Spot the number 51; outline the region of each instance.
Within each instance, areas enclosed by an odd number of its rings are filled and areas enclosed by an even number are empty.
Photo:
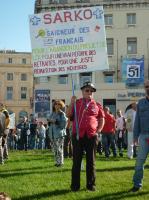
[[[140,66],[138,65],[127,65],[127,78],[140,78]]]

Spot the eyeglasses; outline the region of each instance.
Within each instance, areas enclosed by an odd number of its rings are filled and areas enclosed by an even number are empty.
[[[149,85],[146,85],[145,88],[149,88]]]
[[[92,94],[93,90],[91,89],[85,89],[84,91],[88,93],[89,92],[91,92]]]
[[[60,105],[61,107],[61,104],[57,103],[55,103],[55,107],[56,105]]]

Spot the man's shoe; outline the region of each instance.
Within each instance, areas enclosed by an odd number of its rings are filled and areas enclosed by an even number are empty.
[[[63,165],[61,164],[57,164],[57,167],[61,167]]]
[[[87,186],[87,190],[92,191],[96,191],[96,190],[95,186]]]
[[[131,159],[129,160],[133,159],[133,156],[128,156],[128,159]]]
[[[71,187],[71,191],[74,192],[80,191],[78,190],[81,188],[78,187]]]
[[[131,190],[131,192],[137,192],[142,188],[140,187],[136,187],[134,186]]]
[[[63,164],[55,164],[56,167],[60,167],[64,165]]]
[[[123,157],[123,153],[119,153],[119,156],[122,157]]]

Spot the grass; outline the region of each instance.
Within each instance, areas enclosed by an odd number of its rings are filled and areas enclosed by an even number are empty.
[[[149,165],[146,164],[144,176],[144,185],[141,191],[136,193],[128,192],[132,185],[132,178],[134,171],[135,160],[128,160],[126,156],[122,158],[117,158],[115,159],[111,158],[107,160],[102,156],[97,155],[96,162],[96,192],[91,192],[86,190],[86,175],[84,169],[81,173],[81,187],[80,191],[76,192],[71,192],[70,189],[71,173],[72,159],[65,159],[65,163],[62,168],[58,168],[54,166],[54,161],[53,154],[47,150],[43,151],[36,150],[34,151],[15,151],[9,152],[9,159],[5,165],[0,165],[0,190],[9,194],[12,198],[12,200],[79,200],[142,200],[149,200]],[[84,163],[85,166],[85,160]]]

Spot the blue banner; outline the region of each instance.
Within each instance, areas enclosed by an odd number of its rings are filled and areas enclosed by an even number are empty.
[[[126,83],[126,85],[131,86],[140,85],[138,84],[143,84],[144,82],[144,57],[143,57],[139,59],[135,58],[124,58],[122,62],[122,81]]]

